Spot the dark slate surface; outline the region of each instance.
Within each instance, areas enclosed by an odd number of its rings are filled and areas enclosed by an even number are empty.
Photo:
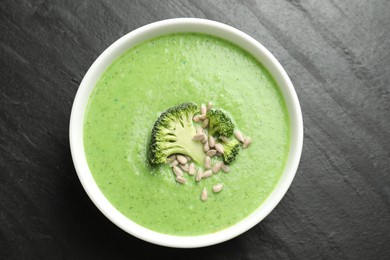
[[[307,0],[245,1],[91,1],[9,1],[1,0],[0,5],[0,221],[0,259],[130,259],[139,254],[142,258],[239,259],[390,259],[390,43],[390,1],[340,0],[312,1]],[[68,126],[72,102],[79,84],[89,67],[102,51],[118,38],[137,27],[159,20],[173,17],[195,17],[213,19],[233,26],[251,35],[269,49],[283,65],[293,81],[302,106],[305,130],[302,160],[294,182],[282,201],[265,220],[241,236],[219,245],[198,249],[172,249],[149,244],[127,234],[108,221],[92,203],[80,185],[71,160],[68,138]]]

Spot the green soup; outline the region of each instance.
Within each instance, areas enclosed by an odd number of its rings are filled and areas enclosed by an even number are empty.
[[[244,50],[224,40],[209,35],[186,33],[158,37],[143,43],[129,50],[115,61],[104,73],[96,85],[90,98],[84,120],[84,147],[89,167],[96,182],[105,196],[120,212],[133,221],[145,227],[158,232],[175,235],[198,235],[216,232],[237,223],[255,210],[273,190],[284,169],[289,149],[289,122],[287,110],[281,93],[268,71],[254,58]],[[231,164],[229,173],[221,172],[197,183],[193,177],[186,175],[187,181],[185,185],[177,183],[171,169],[166,165],[155,168],[148,165],[147,150],[151,128],[161,112],[172,106],[186,102],[193,102],[199,105],[211,101],[218,107],[228,111],[241,131],[252,138],[253,142],[249,148],[241,151],[236,160]],[[217,183],[224,183],[224,189],[215,195],[210,188]],[[200,195],[205,186],[209,191],[209,199],[205,202],[200,201]]]

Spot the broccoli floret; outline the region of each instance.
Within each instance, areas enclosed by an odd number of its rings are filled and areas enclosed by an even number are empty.
[[[225,164],[229,164],[233,161],[234,161],[240,150],[240,146],[241,146],[239,141],[235,139],[234,139],[225,144],[223,144],[224,151],[223,154],[223,160]]]
[[[232,135],[234,130],[234,124],[231,119],[226,113],[221,110],[215,109],[214,109],[207,112],[207,116],[209,120],[209,134],[213,136],[219,136],[219,135],[228,137]]]
[[[161,114],[155,123],[152,130],[148,156],[152,165],[166,163],[169,156],[173,154],[180,154],[189,156],[196,162],[202,166],[206,155],[203,150],[203,143],[192,140],[196,132],[196,130],[193,124],[193,115],[198,112],[198,107],[193,103],[184,103],[170,108]]]

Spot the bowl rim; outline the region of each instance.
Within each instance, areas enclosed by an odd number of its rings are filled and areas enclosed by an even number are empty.
[[[261,44],[249,35],[229,25],[212,20],[196,18],[173,18],[150,23],[132,31],[123,36],[110,45],[95,61],[88,70],[81,82],[74,99],[71,112],[69,127],[69,135],[70,147],[73,163],[79,179],[88,196],[99,210],[112,222],[126,232],[142,240],[158,245],[176,248],[195,248],[213,245],[232,239],[247,231],[262,221],[279,203],[289,188],[296,174],[301,156],[303,143],[303,122],[301,109],[298,98],[292,83],[284,69],[274,56]],[[237,45],[247,51],[253,56],[270,72],[280,89],[286,104],[290,122],[290,149],[284,170],[273,190],[254,212],[234,225],[220,231],[210,234],[191,236],[180,236],[164,234],[150,230],[137,224],[120,213],[106,198],[97,186],[89,169],[84,151],[83,138],[83,120],[89,97],[98,79],[113,61],[130,48],[146,40],[175,32],[188,32],[209,34],[224,39]]]

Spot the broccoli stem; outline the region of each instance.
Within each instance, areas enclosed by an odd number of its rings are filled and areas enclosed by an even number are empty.
[[[204,160],[206,156],[203,150],[203,144],[200,142],[192,140],[194,135],[196,134],[196,130],[191,121],[184,124],[176,124],[174,132],[176,137],[177,137],[177,141],[173,142],[171,148],[172,153],[179,153],[190,157],[198,164],[203,166]]]

